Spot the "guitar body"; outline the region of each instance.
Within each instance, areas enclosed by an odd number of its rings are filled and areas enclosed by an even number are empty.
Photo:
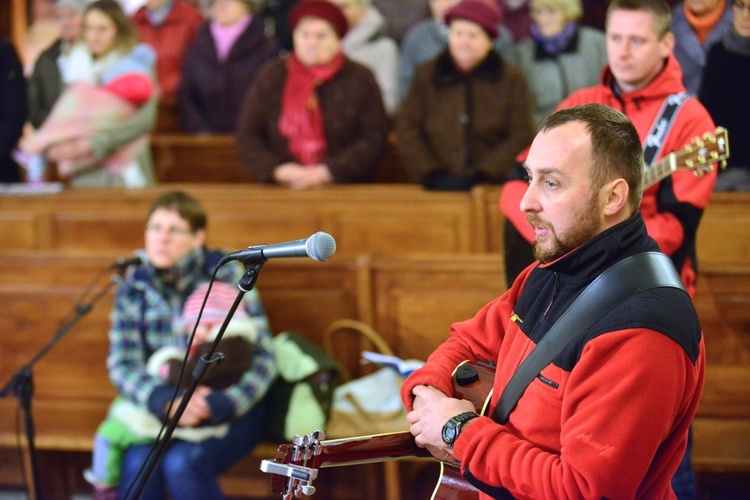
[[[261,464],[261,470],[272,474],[272,491],[287,499],[314,494],[312,483],[320,468],[380,462],[402,458],[435,458],[425,449],[417,446],[410,432],[401,432],[322,441],[322,432],[317,431],[309,435],[295,438],[294,444],[280,444],[274,461],[264,460]],[[487,415],[494,379],[494,368],[486,365],[464,362],[453,371],[454,397],[471,401],[480,415]],[[461,476],[459,463],[440,462],[441,474],[431,498],[435,500],[477,500],[479,492]]]

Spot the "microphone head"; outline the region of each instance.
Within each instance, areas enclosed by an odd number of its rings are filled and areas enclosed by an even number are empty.
[[[308,256],[313,259],[319,261],[325,261],[334,255],[336,248],[336,242],[332,236],[324,232],[317,232],[306,240],[305,249]]]

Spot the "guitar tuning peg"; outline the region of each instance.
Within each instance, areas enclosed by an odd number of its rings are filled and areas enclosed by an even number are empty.
[[[706,156],[704,155],[699,155],[697,159],[699,164],[704,165],[706,162]]]
[[[726,169],[727,165],[727,160],[722,160],[720,164],[720,165],[722,169]]]
[[[302,485],[300,489],[301,489],[302,493],[307,496],[312,496],[316,491],[316,487],[311,485]]]
[[[694,166],[694,162],[692,159],[689,159],[685,160],[685,165],[690,169],[692,169]]]
[[[718,152],[714,151],[711,151],[710,155],[713,160],[717,159],[719,155],[718,156]]]
[[[709,142],[715,143],[716,141],[716,136],[710,133],[711,132],[706,132],[703,136],[703,140]]]
[[[705,145],[704,141],[699,138],[697,138],[694,140],[694,144],[699,148],[703,148]]]

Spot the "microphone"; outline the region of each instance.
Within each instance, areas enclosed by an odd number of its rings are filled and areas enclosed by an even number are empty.
[[[111,269],[117,270],[121,272],[132,266],[137,266],[142,263],[142,259],[136,255],[135,257],[129,258],[120,257],[110,266],[110,270]]]
[[[270,259],[278,258],[309,257],[318,261],[324,261],[333,256],[336,250],[336,244],[334,238],[330,235],[324,232],[317,232],[308,238],[276,244],[252,246],[240,251],[229,254],[222,260],[226,261],[237,260],[243,263],[252,262],[265,262]]]

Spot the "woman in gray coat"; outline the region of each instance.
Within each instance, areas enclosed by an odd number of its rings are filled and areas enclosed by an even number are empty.
[[[553,112],[559,103],[571,93],[576,90],[597,84],[603,67],[607,64],[606,45],[604,33],[596,29],[579,26],[576,22],[582,15],[581,0],[531,0],[532,29],[531,36],[519,44],[516,49],[517,62],[526,76],[532,98],[534,119],[537,127],[545,117]]]

